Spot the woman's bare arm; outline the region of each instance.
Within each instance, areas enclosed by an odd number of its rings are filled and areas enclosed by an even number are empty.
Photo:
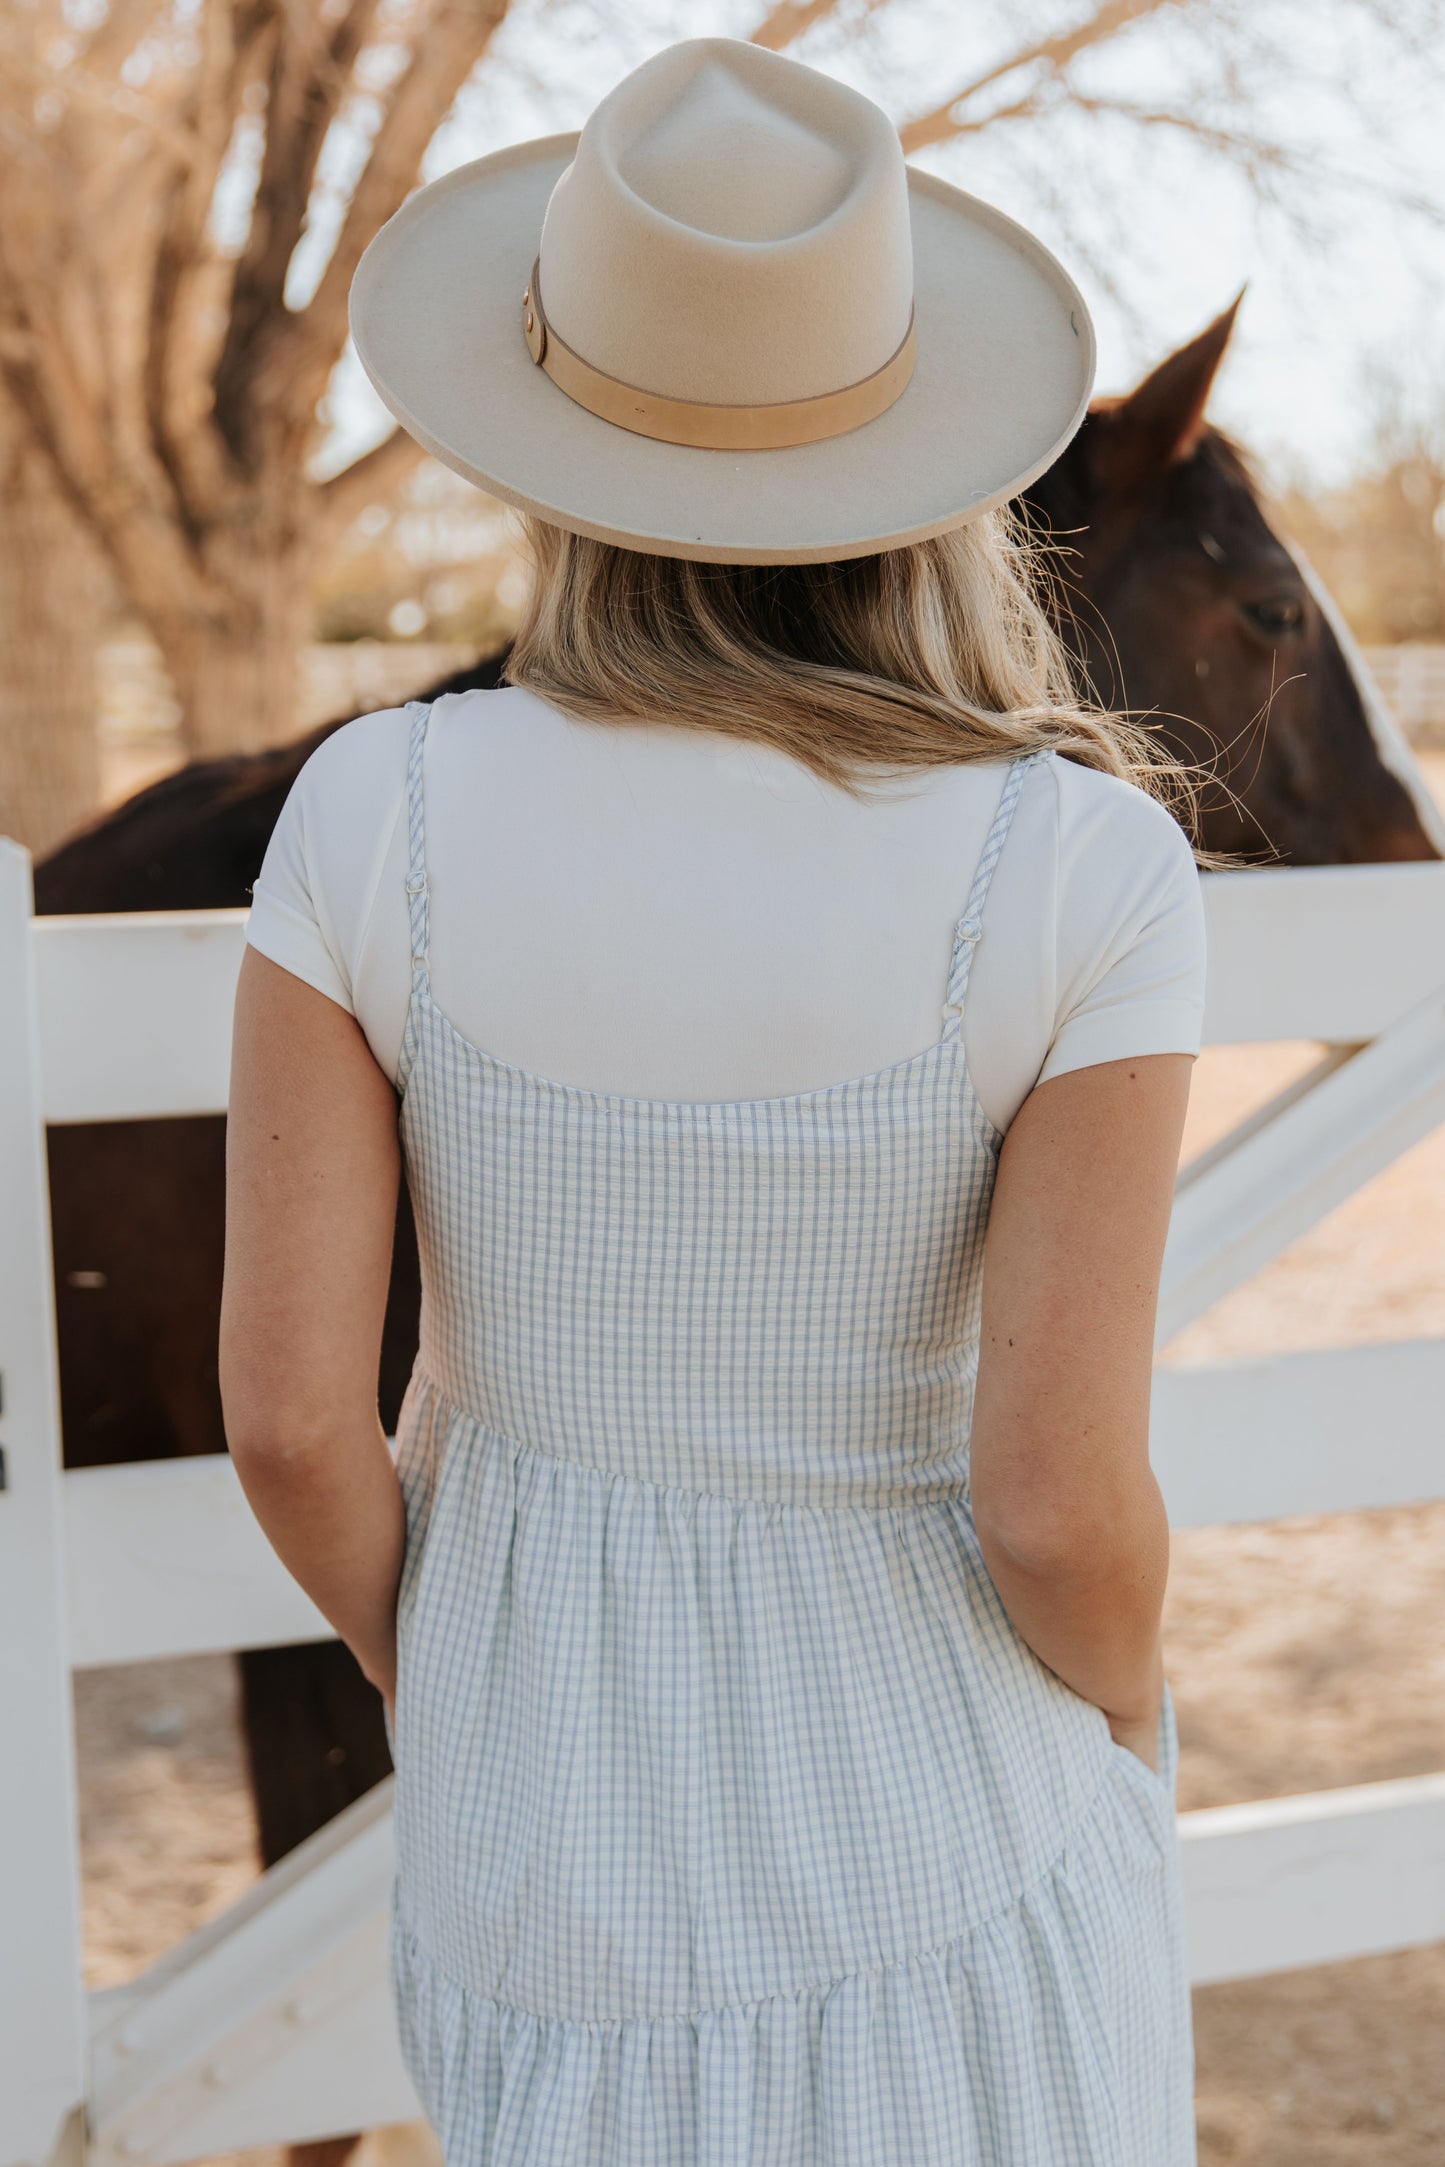
[[[1158,1289],[1192,1068],[1192,1056],[1174,1053],[1110,1061],[1070,1071],[1034,1088],[1003,1140],[985,1250],[982,1333],[971,1455],[971,1489],[979,1543],[1004,1605],[1023,1639],[1068,1685],[1106,1710],[1115,1736],[1155,1763],[1154,1736],[1163,1684],[1160,1625],[1169,1561],[1168,1515],[1148,1458],[1149,1408]]]
[[[390,1699],[394,1686],[396,1594],[403,1556],[405,1523],[400,1488],[378,1412],[377,1387],[400,1170],[396,1095],[350,1013],[248,945],[237,984],[228,1121],[225,1264],[220,1336],[220,1383],[228,1444],[251,1507],[285,1565],[356,1654],[369,1679]]]

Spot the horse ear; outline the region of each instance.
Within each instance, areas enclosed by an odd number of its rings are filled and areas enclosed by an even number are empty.
[[[1243,297],[1243,287],[1232,303],[1191,341],[1175,351],[1129,394],[1096,402],[1090,413],[1089,468],[1094,488],[1105,494],[1128,494],[1166,468],[1193,455],[1203,433],[1208,399]]]

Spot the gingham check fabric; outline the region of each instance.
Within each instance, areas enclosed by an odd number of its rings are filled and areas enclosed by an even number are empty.
[[[452,2167],[1194,2167],[1193,2057],[1174,1793],[1178,1736],[1166,1692],[1157,1776],[1022,1642],[997,1597],[974,1533],[967,1476],[984,1236],[1001,1138],[973,1095],[960,1034],[970,967],[1000,849],[1033,754],[1012,761],[954,938],[937,1043],[888,1069],[815,1091],[747,1102],[659,1102],[582,1089],[519,1069],[464,1039],[431,997],[424,801],[427,706],[412,704],[408,797],[413,980],[401,1066],[401,1132],[423,1263],[420,1349],[397,1429],[409,1534],[400,1601],[393,1988],[405,2060]]]

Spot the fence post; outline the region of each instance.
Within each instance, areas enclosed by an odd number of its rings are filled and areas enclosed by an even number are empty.
[[[5,1487],[0,1488],[0,1913],[9,1960],[0,1969],[0,2167],[32,2167],[78,2150],[86,2082],[86,2039],[80,1928],[78,1825],[61,1517],[61,1437],[48,1190],[31,920],[33,894],[29,854],[0,836],[0,1443]]]

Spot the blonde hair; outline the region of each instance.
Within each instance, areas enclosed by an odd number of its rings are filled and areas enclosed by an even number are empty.
[[[643,553],[573,534],[529,515],[522,522],[533,560],[533,583],[505,675],[575,718],[677,722],[778,748],[857,797],[866,795],[867,777],[1000,758],[1043,747],[1134,784],[1162,801],[1190,834],[1197,796],[1196,770],[1176,760],[1147,728],[1081,697],[1072,660],[1041,598],[1045,546],[1007,505],[925,541],[862,557],[807,565],[718,564]]]

